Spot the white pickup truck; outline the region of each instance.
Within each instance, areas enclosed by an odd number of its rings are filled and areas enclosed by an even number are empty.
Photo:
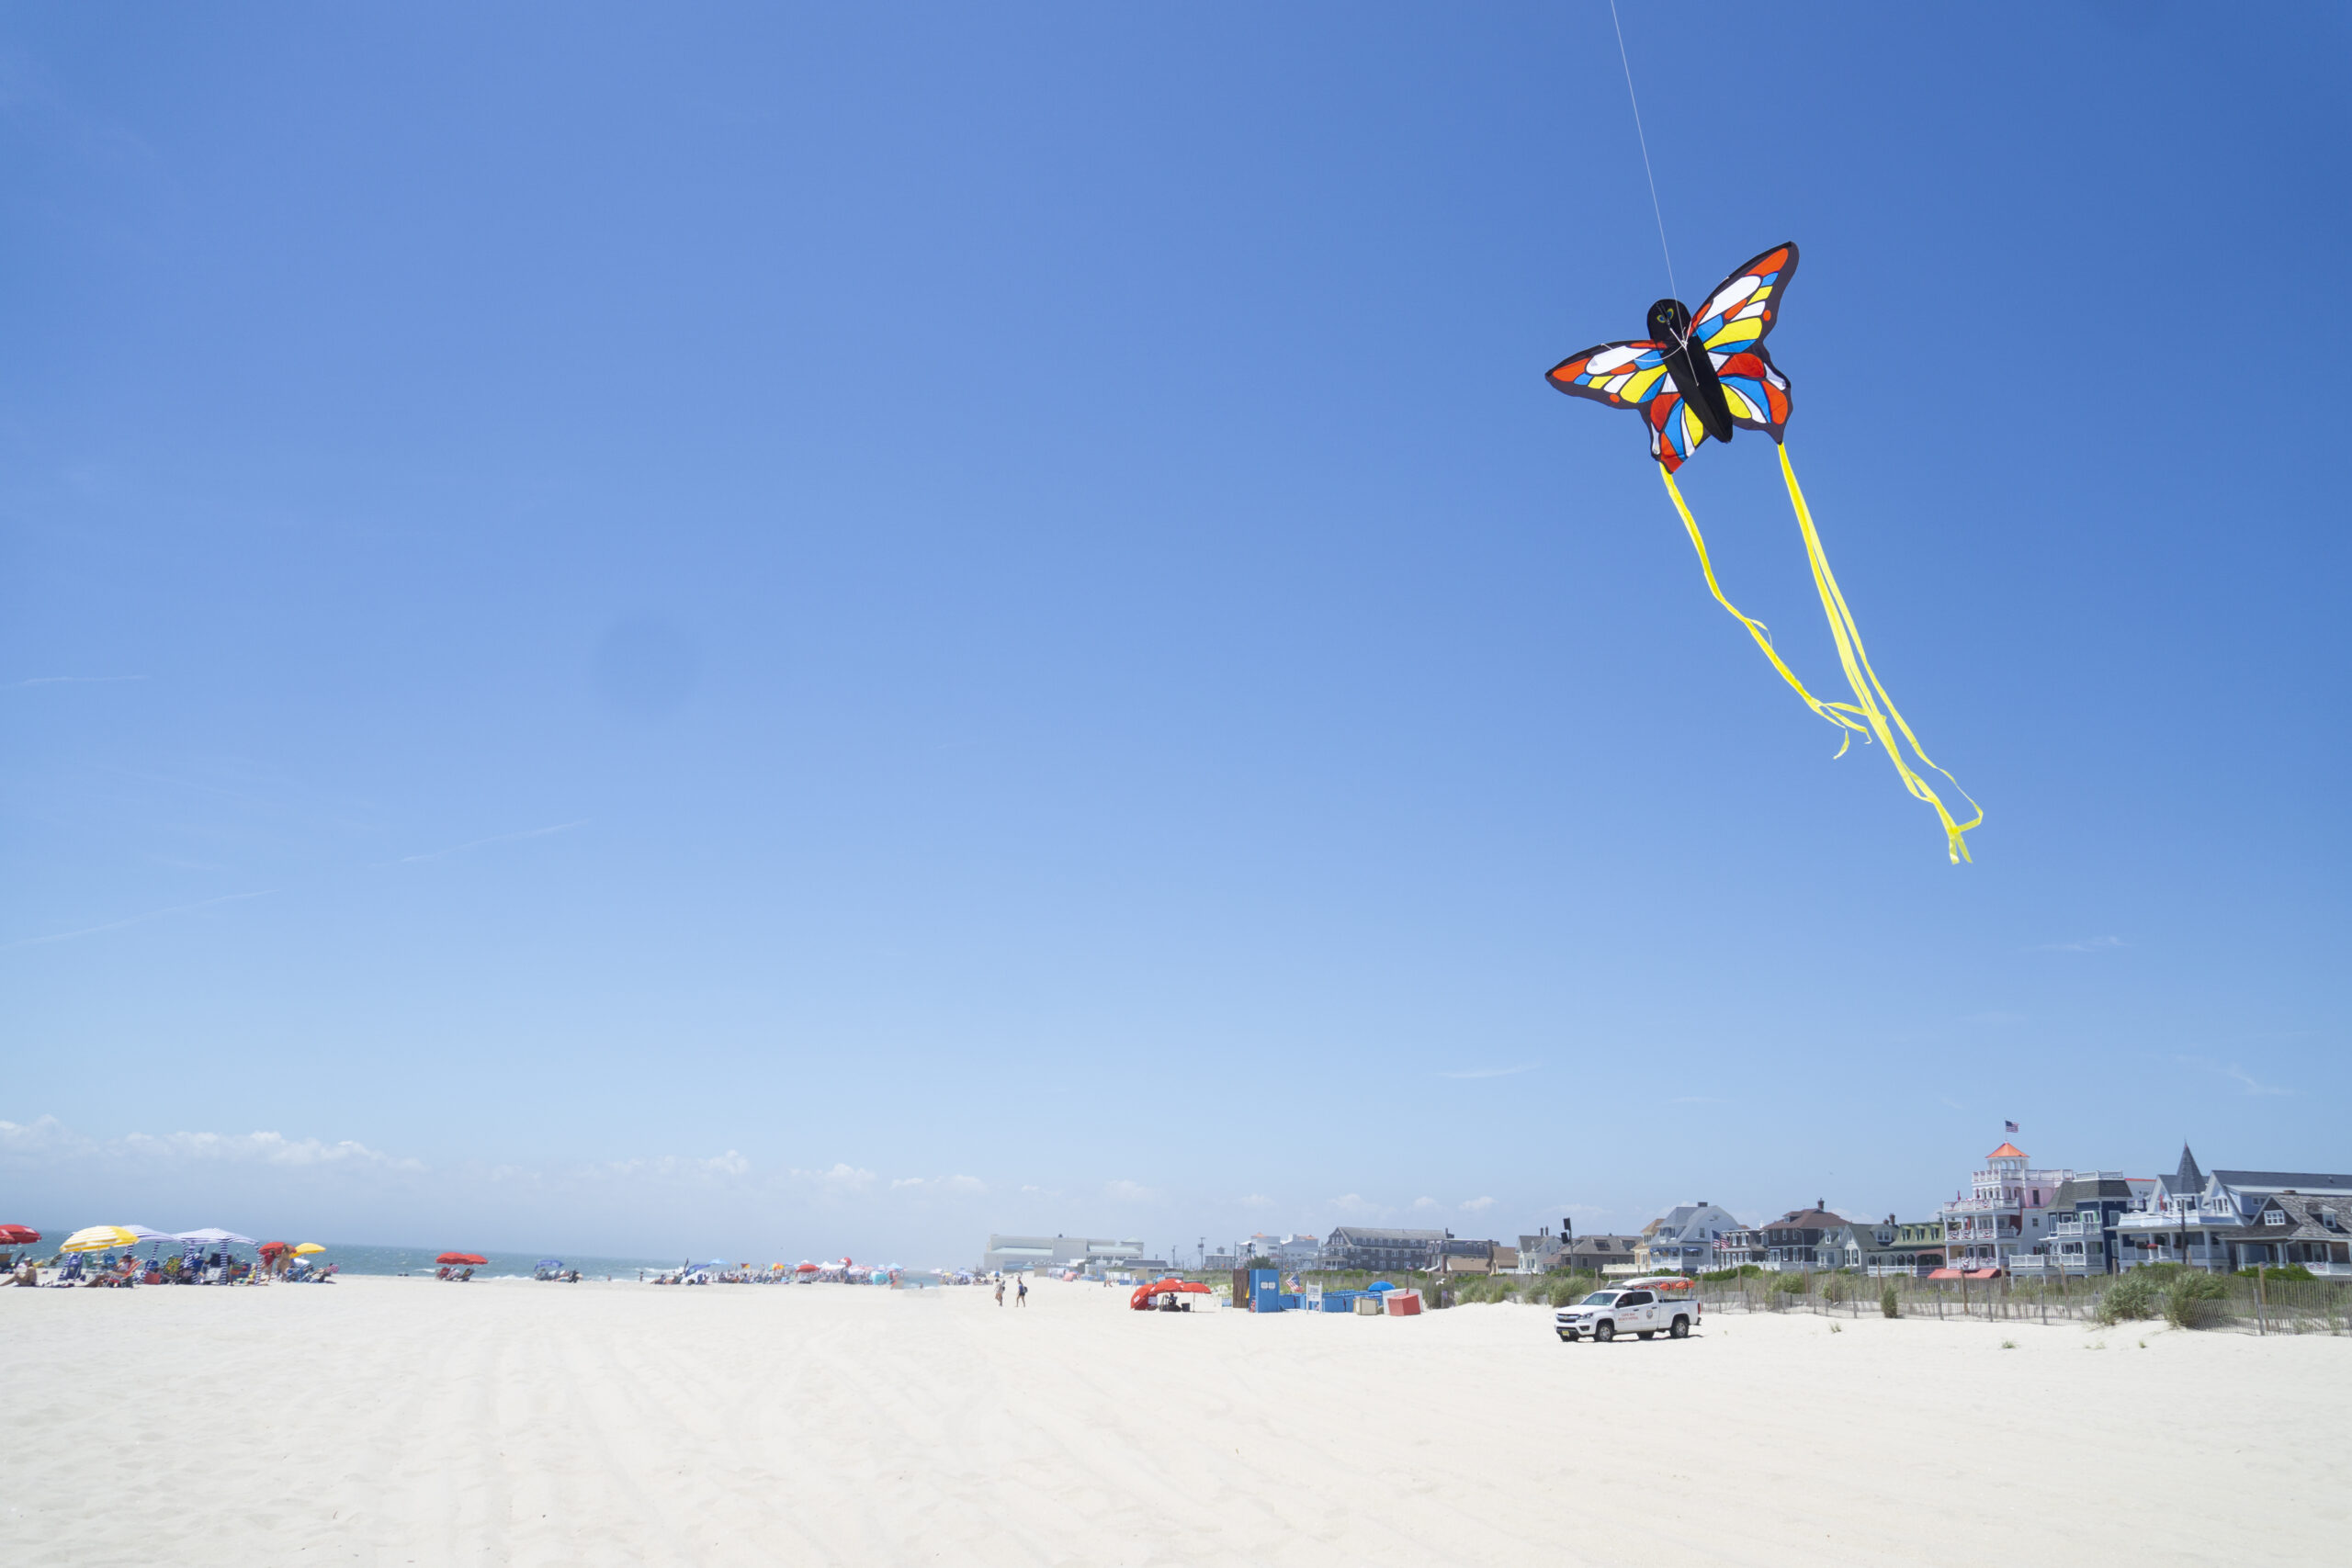
[[[1555,1332],[1562,1342],[1574,1342],[1585,1337],[1604,1344],[1627,1332],[1645,1341],[1660,1331],[1676,1339],[1686,1337],[1701,1320],[1702,1305],[1689,1279],[1674,1276],[1632,1280],[1620,1286],[1595,1292],[1581,1302],[1555,1312]]]

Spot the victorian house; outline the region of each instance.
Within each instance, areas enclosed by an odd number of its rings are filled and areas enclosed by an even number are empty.
[[[2155,1178],[2154,1190],[2143,1206],[2120,1214],[2115,1227],[2120,1268],[2175,1262],[2215,1272],[2230,1272],[2241,1268],[2300,1263],[2315,1274],[2352,1278],[2352,1258],[2346,1255],[2346,1225],[2352,1225],[2352,1174],[2221,1169],[2204,1173],[2186,1145],[2175,1174]]]
[[[2031,1168],[2027,1154],[2007,1141],[1988,1155],[1986,1168],[1974,1174],[1970,1193],[1940,1206],[1948,1266],[1972,1271],[2008,1269],[2012,1256],[2043,1252],[2055,1215],[2058,1189],[2074,1178],[2072,1170]]]

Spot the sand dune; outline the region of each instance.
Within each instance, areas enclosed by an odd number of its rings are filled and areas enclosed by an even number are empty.
[[[1679,1561],[1736,1564],[2344,1562],[2352,1557],[2341,1457],[2352,1437],[2352,1340],[1862,1320],[1722,1316],[1690,1341],[1561,1346],[1535,1307],[1466,1307],[1410,1320],[1128,1314],[1123,1292],[1046,1282],[1020,1310],[975,1289],[907,1293],[846,1287],[698,1289],[352,1278],[324,1288],[5,1292],[10,1419],[0,1432],[0,1548],[62,1562],[698,1563],[1426,1564],[1539,1551],[1544,1562]]]

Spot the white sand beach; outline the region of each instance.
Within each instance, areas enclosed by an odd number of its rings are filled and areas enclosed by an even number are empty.
[[[0,1429],[0,1547],[11,1559],[79,1564],[180,1562],[1422,1564],[1483,1560],[1858,1564],[2341,1562],[2352,1559],[2352,1503],[2340,1461],[2352,1439],[2352,1339],[1951,1323],[1722,1315],[1688,1342],[1560,1345],[1537,1307],[1470,1306],[1413,1319],[1128,1313],[1124,1291],[1046,1282],[1019,1309],[976,1289],[902,1292],[843,1287],[698,1289],[354,1278],[322,1288],[4,1292],[11,1417]]]

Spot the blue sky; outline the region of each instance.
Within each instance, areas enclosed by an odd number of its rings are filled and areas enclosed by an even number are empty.
[[[2037,1161],[2152,1171],[2189,1138],[2208,1164],[2345,1169],[2345,457],[2327,355],[2346,237],[2343,14],[2306,7],[2289,28],[2187,6],[1790,9],[1623,7],[1676,276],[1686,299],[1773,242],[1804,250],[1772,350],[1795,388],[1789,447],[1881,673],[1928,745],[1988,810],[1964,868],[1873,750],[1843,758],[1706,593],[1632,419],[1552,394],[1541,372],[1573,349],[1634,333],[1666,276],[1606,6],[808,11],[558,6],[146,15],[17,9],[0,40],[0,1198],[12,1220],[318,1230],[350,1241],[966,1258],[989,1229],[1114,1232],[1164,1244],[1382,1219],[1507,1235],[1546,1220],[1633,1227],[1674,1201],[1924,1211],[2018,1120]],[[1727,589],[1817,687],[1837,671],[1767,441],[1749,435],[1683,470]]]

